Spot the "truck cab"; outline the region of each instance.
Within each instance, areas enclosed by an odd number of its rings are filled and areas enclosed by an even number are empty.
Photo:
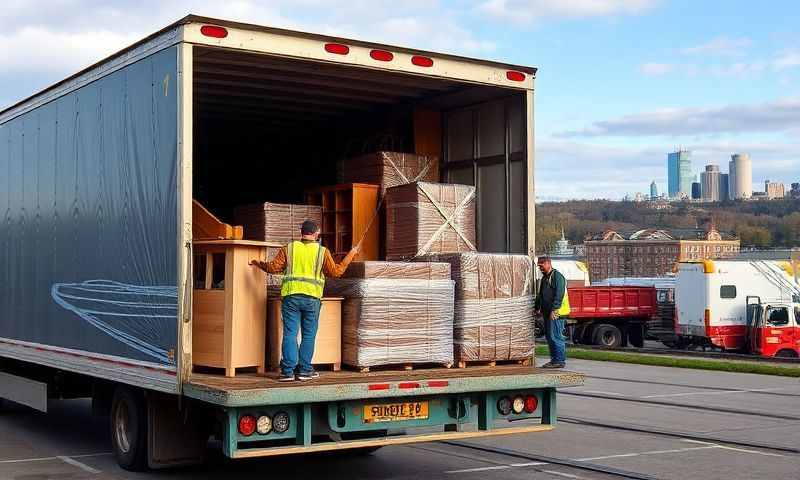
[[[751,353],[763,356],[789,358],[798,358],[800,354],[800,302],[763,302],[759,297],[748,297],[747,312],[747,336],[746,347]]]

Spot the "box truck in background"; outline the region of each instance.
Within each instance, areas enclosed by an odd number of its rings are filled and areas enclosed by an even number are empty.
[[[478,243],[483,251],[534,254],[533,68],[193,16],[189,16],[0,113],[0,210],[4,216],[0,229],[0,396],[45,411],[50,398],[92,397],[96,411],[109,413],[113,449],[119,464],[128,470],[199,462],[210,434],[220,438],[226,456],[242,458],[548,430],[554,426],[556,387],[582,383],[582,376],[568,372],[546,373],[522,365],[370,373],[332,372],[302,387],[255,375],[231,378],[192,371],[192,198],[229,220],[234,206],[266,200],[299,204],[305,188],[336,183],[336,163],[347,156],[380,149],[440,155],[442,180],[476,186]],[[397,405],[412,405],[415,416],[389,415],[380,422],[363,412],[390,411]],[[536,422],[510,426],[509,419],[539,418]]]

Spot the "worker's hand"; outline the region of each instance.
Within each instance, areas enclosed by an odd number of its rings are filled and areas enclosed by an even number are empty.
[[[360,242],[356,244],[356,245],[352,247],[351,252],[354,255],[358,255],[362,250],[362,243]]]
[[[251,260],[249,263],[250,266],[253,266],[260,267],[260,262],[257,260]]]
[[[556,311],[551,311],[548,319],[552,321],[559,319],[558,314]]]

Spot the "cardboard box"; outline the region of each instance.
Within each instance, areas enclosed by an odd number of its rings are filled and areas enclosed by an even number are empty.
[[[475,205],[475,187],[465,185],[418,182],[391,188],[386,193],[386,256],[388,260],[411,259],[425,254],[467,252],[476,251]]]
[[[326,282],[326,294],[345,297],[342,309],[342,363],[364,369],[382,365],[403,365],[426,364],[453,365],[453,282],[449,280],[432,280],[375,278],[371,279],[333,279]]]
[[[431,155],[423,155],[386,151],[380,151],[362,156],[344,160],[338,164],[340,183],[366,183],[380,185],[380,195],[384,195],[387,189],[393,187],[419,181],[430,182],[439,182],[439,162],[438,157]]]
[[[451,265],[451,278],[455,281],[454,330],[455,362],[485,362],[511,360],[524,360],[532,357],[534,349],[534,334],[533,295],[534,285],[533,266],[530,257],[522,255],[479,253],[431,254],[424,257],[424,261],[446,262]]]
[[[300,230],[303,220],[310,219],[316,221],[318,225],[322,226],[322,210],[320,206],[307,205],[268,203],[263,203],[239,206],[234,209],[234,215],[235,223],[244,226],[244,237],[248,239],[286,244],[294,240],[299,240],[301,235]]]

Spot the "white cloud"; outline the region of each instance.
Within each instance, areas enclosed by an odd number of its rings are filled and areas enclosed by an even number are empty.
[[[633,15],[643,13],[653,8],[658,4],[660,0],[487,0],[478,6],[478,11],[496,19],[523,25],[529,24],[544,18],[582,18],[621,15]]]
[[[628,115],[614,119],[596,122],[581,130],[561,133],[564,136],[668,136],[752,132],[769,132],[784,131],[794,128],[800,127],[800,99],[792,98],[784,98],[772,102],[744,105],[729,105],[713,108],[667,108]]]
[[[742,55],[752,44],[752,40],[746,37],[733,38],[725,36],[720,36],[702,44],[682,49],[681,52],[690,55],[711,55],[734,56]]]
[[[642,74],[649,76],[661,76],[670,73],[674,71],[676,67],[674,64],[650,62],[640,65],[639,69]]]
[[[780,71],[800,66],[800,51],[784,51],[777,56],[773,63],[773,68],[778,71]]]

